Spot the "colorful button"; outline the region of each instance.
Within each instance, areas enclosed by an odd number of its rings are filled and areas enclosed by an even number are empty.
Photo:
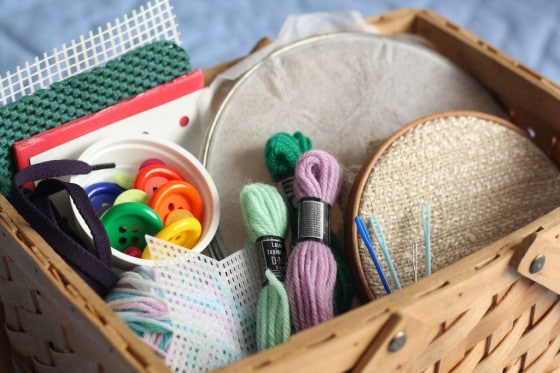
[[[146,160],[137,168],[140,170],[145,167],[151,165],[165,165],[165,161],[164,163],[161,159],[155,158],[151,158]]]
[[[197,190],[190,184],[184,181],[174,180],[161,185],[157,191],[153,195],[150,200],[150,205],[159,215],[164,222],[168,214],[175,210],[182,209],[190,211],[197,220],[202,221],[203,215],[203,202],[201,197]]]
[[[173,180],[183,180],[183,177],[174,169],[165,165],[157,164],[153,164],[142,168],[138,173],[135,178],[133,185],[134,189],[141,189],[151,196],[161,185]]]
[[[122,192],[115,200],[113,204],[116,205],[121,203],[130,202],[136,202],[141,203],[147,205],[150,197],[147,193],[142,190],[138,189],[130,189]]]
[[[85,188],[85,191],[93,206],[95,211],[98,213],[100,213],[107,208],[113,205],[114,202],[118,195],[125,191],[115,183],[107,182],[99,182],[90,185]]]
[[[164,221],[164,226],[167,226],[181,219],[190,218],[190,217],[194,217],[192,213],[190,211],[183,209],[175,209],[169,213]]]
[[[114,177],[114,181],[117,185],[126,190],[132,188],[134,179],[131,175],[122,172],[117,174]]]
[[[198,241],[200,237],[202,228],[200,222],[193,217],[189,217],[176,221],[164,228],[156,234],[156,237],[187,248],[192,249]]]
[[[128,246],[130,247],[126,248],[123,252],[128,255],[138,258],[141,258],[142,254],[142,250],[139,248],[135,246]]]
[[[152,258],[150,250],[147,248],[145,248],[142,252],[141,258],[144,259],[148,260],[152,260]]]
[[[162,220],[156,212],[148,206],[137,202],[125,202],[112,207],[101,216],[101,220],[107,232],[112,247],[122,252],[129,247],[133,246],[142,248],[146,246],[145,234],[154,235],[163,228]]]

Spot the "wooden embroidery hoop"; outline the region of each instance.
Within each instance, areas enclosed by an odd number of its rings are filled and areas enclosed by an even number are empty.
[[[368,162],[363,165],[357,176],[350,192],[345,219],[346,252],[354,270],[357,289],[361,300],[365,302],[384,295],[378,275],[374,273],[369,254],[358,235],[354,220],[354,216],[362,216],[366,221],[372,213],[380,214],[380,219],[397,272],[405,270],[407,274],[404,279],[404,284],[410,284],[411,278],[409,271],[411,252],[402,249],[401,238],[407,235],[392,234],[394,225],[410,226],[410,221],[405,219],[391,225],[389,218],[383,219],[388,215],[396,216],[392,211],[374,211],[363,196],[373,189],[372,175],[381,167],[386,167],[387,158],[397,154],[394,150],[406,136],[422,136],[422,126],[437,125],[438,121],[449,121],[453,118],[475,118],[472,120],[488,123],[482,130],[491,131],[493,127],[512,130],[499,132],[504,134],[499,137],[509,139],[497,144],[495,138],[488,137],[489,144],[479,144],[483,146],[493,145],[492,151],[497,153],[508,147],[527,147],[525,151],[537,160],[524,168],[529,172],[536,175],[543,169],[554,188],[540,187],[541,191],[535,189],[534,194],[541,192],[549,196],[542,195],[544,200],[548,200],[548,206],[541,206],[529,211],[524,211],[522,221],[532,221],[560,204],[560,197],[554,197],[560,190],[560,175],[556,166],[530,139],[524,131],[507,120],[485,113],[470,111],[450,111],[422,117],[404,126],[380,145]],[[507,224],[503,223],[509,229],[500,232],[501,236],[497,237],[496,233],[488,235],[483,241],[471,248],[464,248],[461,257],[498,239],[513,231]],[[435,203],[431,213],[436,215],[436,219],[432,219],[433,229],[442,224],[441,218],[447,218],[443,212],[442,203]],[[419,278],[423,277],[423,252],[424,244],[423,237],[418,237],[418,258]],[[400,180],[400,176],[410,172],[410,168],[395,169],[394,180]],[[418,215],[410,217],[411,221],[420,222],[420,201],[417,201]],[[516,179],[514,174],[510,184],[517,193]],[[427,142],[425,147],[405,150],[409,152],[419,152],[423,149],[427,149]],[[442,256],[442,250],[435,246],[435,254]],[[394,253],[401,249],[401,255],[395,260]],[[384,260],[385,276],[390,276]],[[490,231],[497,231],[500,224],[496,224],[496,228]],[[393,187],[398,188],[399,183],[394,182]],[[399,242],[399,245],[392,245],[391,241]],[[536,198],[526,198],[533,203]],[[411,165],[418,169],[422,165]],[[442,266],[435,265],[434,271]],[[378,252],[380,260],[384,257]],[[521,225],[511,222],[513,226]],[[373,242],[379,247],[371,235]],[[484,219],[483,213],[479,219]],[[397,251],[393,249],[400,245]],[[457,258],[446,264],[454,262]]]

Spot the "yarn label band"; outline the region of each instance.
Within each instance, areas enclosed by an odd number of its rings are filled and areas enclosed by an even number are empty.
[[[281,237],[275,236],[261,236],[256,240],[255,245],[259,263],[262,270],[263,285],[267,283],[264,275],[265,269],[270,269],[275,276],[281,281],[285,281],[287,266],[287,257],[285,243]]]
[[[322,242],[328,246],[330,246],[330,224],[331,206],[326,202],[318,198],[310,197],[306,197],[299,200],[298,219],[298,228],[297,241],[313,240]]]
[[[287,206],[290,210],[291,215],[295,215],[297,208],[298,203],[297,199],[295,195],[293,184],[294,184],[294,179],[292,175],[286,178],[278,182],[278,183],[283,191]]]

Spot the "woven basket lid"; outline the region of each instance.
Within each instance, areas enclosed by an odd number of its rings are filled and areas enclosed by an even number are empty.
[[[352,256],[363,300],[370,300],[386,294],[369,252],[357,234],[353,221],[353,216],[361,216],[367,224],[374,214],[379,221],[391,259],[401,285],[405,286],[414,282],[415,262],[419,279],[425,276],[425,239],[421,215],[421,204],[426,202],[430,209],[430,236],[432,273],[518,229],[560,205],[560,174],[557,167],[519,128],[500,118],[477,112],[445,112],[422,118],[402,128],[379,147],[357,176],[350,195],[346,215],[346,241]],[[378,254],[386,276],[391,280],[390,272],[383,255]],[[413,248],[414,242],[417,246],[417,262]]]
[[[264,162],[264,148],[267,140],[275,133],[301,131],[312,140],[314,148],[328,151],[346,168],[360,166],[367,159],[368,141],[385,139],[405,124],[419,117],[444,110],[476,110],[500,115],[503,111],[493,98],[473,79],[451,62],[433,50],[408,41],[366,33],[337,33],[308,38],[281,48],[262,60],[237,81],[224,100],[208,130],[203,157],[203,162],[215,181],[221,200],[221,219],[218,238],[229,253],[243,247],[246,239],[239,199],[240,190],[248,182],[272,183]]]

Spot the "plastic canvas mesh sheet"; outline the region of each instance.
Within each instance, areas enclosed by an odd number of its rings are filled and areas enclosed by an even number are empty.
[[[147,235],[148,248],[155,262],[155,276],[163,291],[174,329],[174,334],[167,353],[166,364],[176,372],[204,371],[228,364],[256,351],[255,331],[256,315],[256,305],[261,284],[256,256],[250,250],[242,249],[220,261],[201,254],[193,253],[183,247]]]
[[[140,7],[129,14],[116,19],[102,27],[67,43],[49,53],[44,53],[42,57],[37,56],[34,60],[16,68],[14,72],[8,72],[0,77],[0,106],[3,106],[24,96],[29,95],[39,89],[48,87],[53,83],[92,69],[135,49],[153,42],[165,40],[181,45],[174,14],[168,0],[156,0]]]

